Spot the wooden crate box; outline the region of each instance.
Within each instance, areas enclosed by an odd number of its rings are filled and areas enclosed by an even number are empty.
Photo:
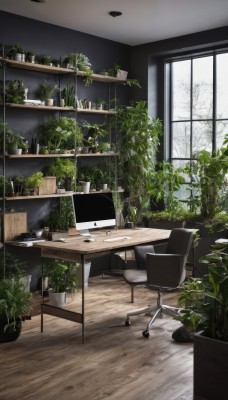
[[[43,181],[40,187],[39,188],[39,195],[45,195],[52,194],[56,193],[56,177],[52,176],[48,176],[43,178]]]
[[[3,226],[2,229],[2,236],[3,236],[2,240],[9,241],[13,240],[22,233],[26,233],[28,228],[27,223],[27,212],[12,212],[10,213],[5,213],[2,217]]]

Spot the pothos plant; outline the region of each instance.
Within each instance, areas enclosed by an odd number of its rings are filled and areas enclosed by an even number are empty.
[[[117,112],[117,127],[119,135],[121,139],[120,154],[120,168],[124,189],[129,195],[129,207],[136,207],[137,213],[134,212],[135,217],[135,221],[140,220],[144,208],[148,207],[150,198],[150,182],[154,171],[156,156],[159,144],[159,138],[163,131],[162,120],[151,118],[148,113],[147,103],[144,101],[140,101],[127,106],[118,107]]]

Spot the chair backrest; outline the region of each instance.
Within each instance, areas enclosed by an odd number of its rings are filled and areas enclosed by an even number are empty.
[[[194,230],[193,229],[179,228],[173,228],[171,232],[170,237],[169,237],[166,249],[166,254],[179,254],[184,255],[187,259],[192,243],[193,234]]]
[[[165,254],[155,254],[147,253],[146,261],[148,284],[150,286],[163,289],[166,288],[176,288],[184,281],[186,274],[185,264],[186,264],[188,254],[192,243],[194,230],[182,228],[174,228],[171,232],[168,242],[166,252]]]
[[[140,245],[134,247],[134,251],[137,268],[137,269],[146,270],[146,254],[149,253],[154,253],[154,249],[153,245]]]

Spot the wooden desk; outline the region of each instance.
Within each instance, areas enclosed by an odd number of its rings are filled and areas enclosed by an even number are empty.
[[[41,308],[41,331],[43,331],[43,315],[44,313],[76,322],[82,324],[82,342],[85,343],[85,298],[84,275],[84,263],[88,260],[103,255],[120,251],[127,251],[133,249],[135,245],[152,244],[166,242],[170,234],[170,230],[143,228],[137,228],[135,229],[124,229],[108,231],[98,231],[94,232],[94,242],[84,242],[85,237],[79,235],[77,236],[66,238],[65,243],[51,241],[35,243],[34,246],[41,249],[41,257],[66,260],[67,261],[80,262],[82,266],[82,312],[78,313],[64,309],[59,308],[42,303]],[[118,240],[111,240],[116,238]]]

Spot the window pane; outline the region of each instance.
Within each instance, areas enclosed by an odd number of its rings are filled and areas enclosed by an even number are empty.
[[[172,97],[173,110],[172,115],[172,120],[183,120],[190,119],[190,70],[191,64],[190,59],[186,61],[173,62],[172,67],[172,80],[173,84]]]
[[[216,93],[217,97],[217,107],[216,118],[228,118],[228,101],[227,97],[228,89],[228,55],[226,52],[225,54],[221,54],[217,55],[217,89]]]
[[[193,119],[211,119],[213,114],[213,57],[206,57],[193,60],[193,77],[192,100],[192,115]]]
[[[225,138],[225,135],[228,134],[228,121],[219,121],[221,122],[217,122],[216,127],[216,147],[217,149],[222,147],[223,142]]]
[[[190,156],[190,123],[188,122],[180,122],[178,123],[173,123],[172,126],[172,133],[173,131],[172,138],[172,153],[171,157],[174,158],[189,158]]]
[[[204,121],[200,122],[193,122],[192,127],[192,150],[193,154],[203,150],[212,151],[212,122]]]

